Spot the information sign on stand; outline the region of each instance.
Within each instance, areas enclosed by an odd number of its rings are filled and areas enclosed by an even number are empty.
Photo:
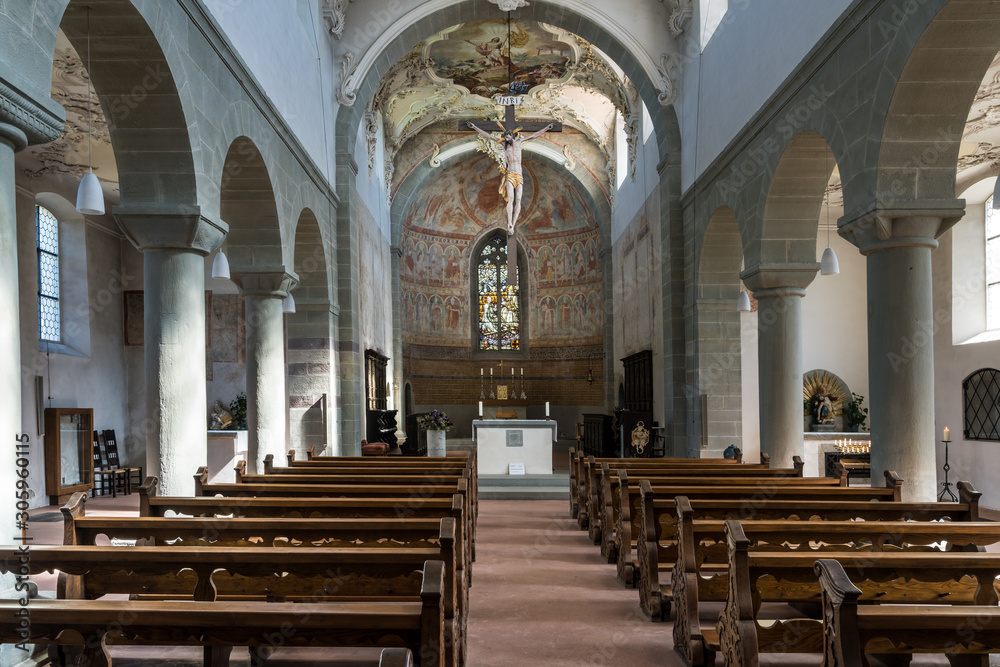
[[[509,464],[509,475],[525,475],[525,463],[513,463],[513,462]]]

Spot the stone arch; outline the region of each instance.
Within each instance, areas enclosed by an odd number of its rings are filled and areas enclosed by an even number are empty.
[[[738,220],[731,208],[724,206],[715,210],[705,229],[698,258],[694,321],[694,344],[697,367],[697,399],[690,407],[693,413],[690,449],[704,457],[719,458],[731,443],[742,448],[742,391],[740,314],[735,307],[740,286],[739,272],[743,261],[743,247]]]
[[[284,256],[276,198],[267,167],[262,156],[255,143],[244,135],[235,139],[229,147],[220,179],[220,217],[230,225],[227,240],[227,253],[234,272],[277,270],[283,266]]]
[[[288,403],[289,445],[301,457],[311,445],[318,452],[328,443],[336,442],[336,357],[334,353],[333,324],[330,293],[329,266],[326,249],[317,216],[308,207],[299,214],[294,241],[294,269],[300,280],[294,291],[296,312],[286,316],[287,347],[286,360]]]
[[[747,242],[748,268],[763,265],[813,265],[816,261],[816,243],[819,219],[830,178],[838,163],[828,143],[820,133],[810,130],[796,135],[782,151],[767,186],[767,193],[763,203],[760,231]]]
[[[1000,7],[987,3],[977,4],[974,10],[965,2],[935,0],[912,8],[904,17],[891,17],[886,25],[895,31],[886,62],[896,66],[883,71],[876,94],[875,111],[885,113],[881,131],[869,135],[869,144],[877,142],[870,154],[878,154],[877,162],[860,175],[877,205],[893,208],[894,202],[929,201],[953,202],[960,144],[970,109],[983,78],[1000,48]]]
[[[450,25],[486,18],[496,18],[499,12],[495,6],[472,0],[452,0],[447,4],[441,3],[436,10],[418,7],[394,20],[389,10],[372,9],[372,16],[383,14],[375,20],[379,25],[378,38],[353,46],[366,51],[357,63],[354,52],[343,64],[348,84],[356,80],[358,85],[341,85],[340,98],[351,103],[340,107],[336,120],[337,153],[346,161],[354,152],[354,145],[366,102],[370,99],[388,68],[417,43]],[[537,0],[518,10],[517,18],[552,24],[566,29],[598,46],[616,63],[633,82],[651,114],[661,159],[667,155],[670,124],[677,125],[671,99],[676,97],[678,72],[677,59],[669,53],[678,49],[666,26],[665,17],[661,38],[664,52],[657,63],[625,28],[609,18],[596,16],[600,11],[590,6],[585,14],[574,7],[548,0]],[[638,26],[630,32],[641,32],[645,27]]]
[[[85,57],[87,36],[87,7],[90,7],[91,43],[91,79],[106,118],[118,168],[122,208],[134,204],[199,205],[198,187],[188,119],[183,106],[169,61],[160,42],[141,10],[129,0],[109,0],[89,4],[83,0],[72,0],[66,8],[59,26],[80,55]]]

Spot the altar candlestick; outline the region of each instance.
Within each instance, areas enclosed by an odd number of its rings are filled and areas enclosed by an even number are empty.
[[[951,441],[950,434],[950,430],[947,426],[944,429],[943,439],[946,443]]]

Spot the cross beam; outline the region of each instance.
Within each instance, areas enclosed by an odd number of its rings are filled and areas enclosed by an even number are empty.
[[[505,118],[502,124],[491,121],[491,124],[498,124],[503,132],[512,132],[518,130],[524,133],[533,133],[543,129],[551,124],[553,126],[548,132],[561,132],[563,127],[562,123],[553,121],[516,121],[514,111],[516,106],[512,105],[505,105]],[[473,131],[468,126],[469,121],[459,121],[458,128],[459,131]],[[479,124],[483,129],[488,131],[491,129],[488,124]]]

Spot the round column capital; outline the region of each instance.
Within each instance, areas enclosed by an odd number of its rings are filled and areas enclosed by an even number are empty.
[[[771,296],[805,296],[806,288],[811,284],[820,268],[820,263],[811,262],[809,263],[775,263],[761,264],[744,270],[740,275],[741,280],[753,293],[755,298],[759,298]]]
[[[857,247],[863,255],[898,248],[921,248],[936,249],[939,245],[936,239],[960,220],[965,215],[965,201],[957,200],[914,200],[906,202],[876,203],[868,210],[841,218],[838,224],[838,233]]]
[[[238,271],[232,273],[232,280],[239,288],[241,294],[245,297],[257,297],[283,299],[300,282],[297,274],[283,267],[270,267],[252,271]]]
[[[228,225],[222,221],[204,214],[198,206],[184,205],[139,204],[115,206],[112,212],[120,228],[138,250],[163,249],[189,250],[205,257],[220,247],[228,232]]]

